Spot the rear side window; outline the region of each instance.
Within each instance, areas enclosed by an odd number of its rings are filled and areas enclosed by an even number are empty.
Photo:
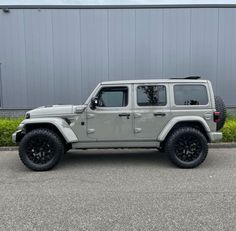
[[[162,85],[148,85],[150,86],[144,85],[146,86],[138,86],[137,89],[137,104],[140,106],[165,106],[167,102],[166,97],[166,87]]]
[[[204,105],[208,104],[208,96],[206,87],[203,85],[176,85],[175,84],[174,89],[175,105]]]

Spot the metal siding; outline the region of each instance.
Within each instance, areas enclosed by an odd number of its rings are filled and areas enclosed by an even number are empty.
[[[88,97],[90,93],[93,89],[100,81],[104,81],[108,80],[108,39],[107,10],[81,10],[81,54],[82,60],[81,64],[82,72],[82,102]]]
[[[162,78],[162,74],[163,70],[162,68],[163,64],[162,56],[163,52],[163,9],[154,10],[156,9],[137,9],[136,12],[136,36],[135,51],[136,55],[135,59],[136,63],[136,78]]]
[[[185,76],[190,73],[190,13],[190,9],[164,9],[163,28],[163,78]]]
[[[235,44],[236,38],[236,28],[235,24],[236,20],[236,9],[219,9],[219,25],[218,58],[218,64],[217,87],[217,93],[222,96],[229,106],[236,106],[236,90],[235,92],[236,84],[236,42]]]
[[[80,10],[52,10],[53,36],[53,47],[54,81],[54,103],[59,104],[67,104],[71,103],[78,104],[80,103],[82,96],[82,83],[81,60],[81,48],[80,46],[81,42],[80,35]]]
[[[27,81],[25,84],[27,85],[28,101],[28,107],[34,107],[36,106],[52,104],[54,100],[53,75],[53,62],[52,29],[51,10],[28,10],[24,10],[25,39],[26,63],[26,75]]]
[[[1,73],[2,83],[2,108],[16,108],[23,107],[23,108],[27,106],[27,97],[26,93],[27,85],[26,87],[25,62],[25,44],[24,25],[23,14],[22,10],[13,10],[10,16],[5,14],[0,10],[0,40],[1,44],[0,53]]]
[[[131,9],[126,10],[120,9],[116,9],[112,10],[108,10],[108,33],[109,39],[108,43],[109,51],[109,80],[114,80],[131,79],[135,79],[135,10]]]
[[[192,9],[191,20],[191,45],[190,49],[191,54],[190,61],[191,59],[190,67],[190,71],[192,75],[199,75],[212,81],[213,88],[216,90],[217,76],[217,59],[218,27],[218,9]]]
[[[179,77],[190,75],[202,75],[205,79],[210,79],[217,94],[223,96],[228,106],[236,106],[235,100],[236,72],[236,47],[235,43],[236,37],[236,9],[215,9],[211,8],[197,9],[189,9],[184,9],[57,9],[13,9],[7,14],[0,11],[0,61],[2,65],[2,82],[3,108],[30,108],[46,104],[64,104],[71,103],[75,104],[83,102],[98,82],[106,80]]]

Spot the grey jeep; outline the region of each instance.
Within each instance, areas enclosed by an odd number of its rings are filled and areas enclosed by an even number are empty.
[[[215,97],[210,81],[202,80],[198,77],[186,77],[188,78],[140,80],[112,81],[99,83],[83,105],[57,105],[40,107],[26,113],[25,118],[12,136],[14,142],[19,144],[19,157],[28,168],[38,171],[48,170],[54,167],[60,161],[62,156],[70,149],[129,148],[156,148],[164,152],[175,165],[182,168],[192,168],[201,164],[207,156],[208,150],[208,143],[222,140],[222,134],[219,130],[223,127],[226,115],[225,105],[220,97]]]

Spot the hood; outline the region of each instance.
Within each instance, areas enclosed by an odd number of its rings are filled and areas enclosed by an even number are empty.
[[[53,105],[51,106],[42,106],[27,112],[26,114],[30,114],[30,118],[45,117],[54,117],[52,116],[59,117],[65,117],[72,116],[75,114],[79,114],[83,112],[86,107],[85,105]]]

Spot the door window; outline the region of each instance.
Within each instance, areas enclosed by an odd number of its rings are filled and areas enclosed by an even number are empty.
[[[167,102],[166,91],[166,87],[163,85],[147,85],[143,86],[138,86],[137,89],[137,102],[138,106],[165,106]]]
[[[101,89],[97,96],[98,98],[98,106],[101,107],[126,107],[128,104],[128,87],[105,87]]]

